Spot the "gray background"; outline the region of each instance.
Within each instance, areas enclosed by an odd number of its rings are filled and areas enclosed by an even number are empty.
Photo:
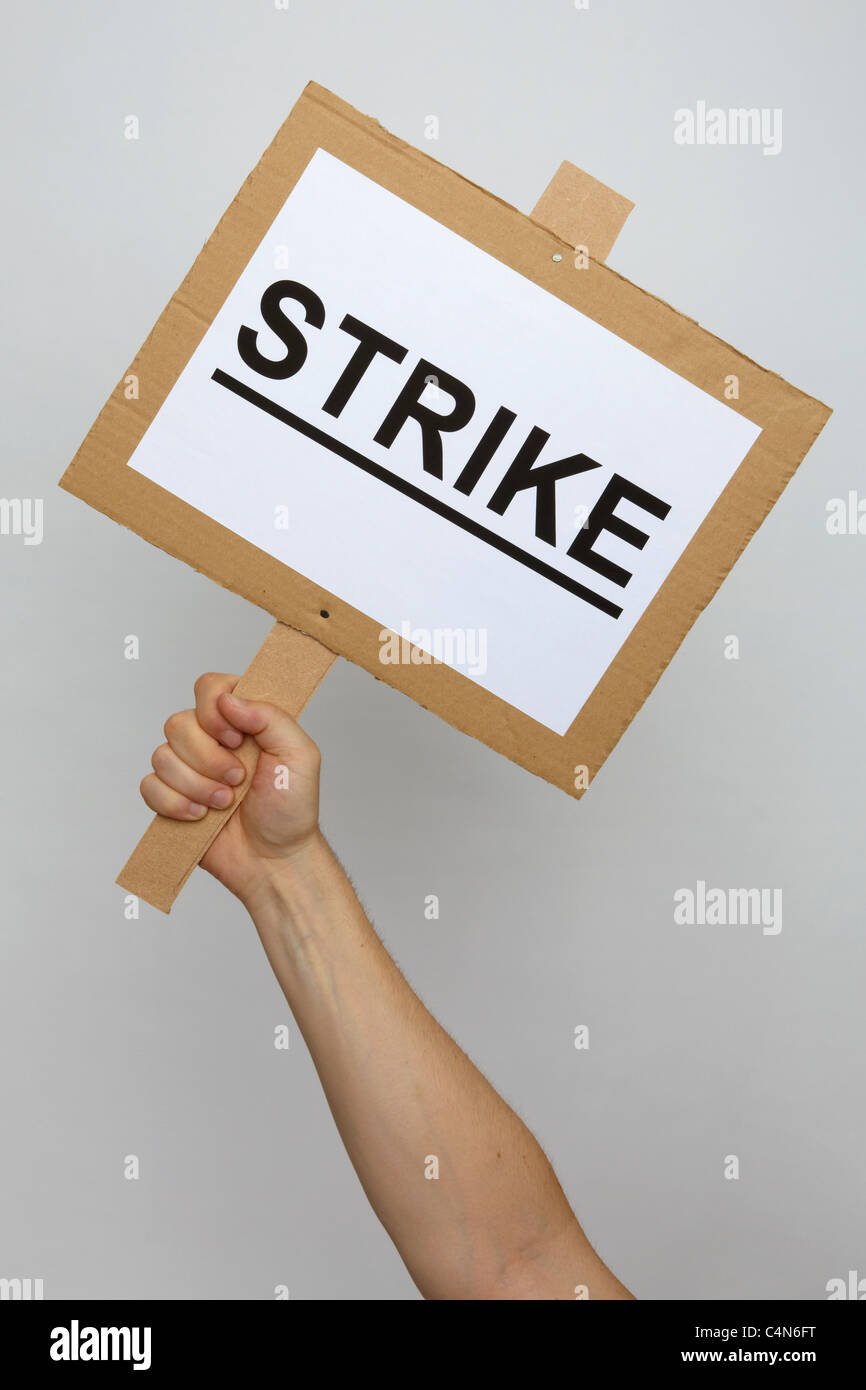
[[[270,1298],[281,1283],[298,1299],[418,1297],[348,1164],[295,1024],[289,1053],[274,1051],[272,1029],[289,1015],[243,909],[199,872],[168,919],[148,908],[128,922],[114,877],[149,818],[136,792],[167,713],[186,706],[199,671],[244,669],[270,626],[266,616],[57,489],[56,480],[206,238],[310,77],[525,211],[566,156],[636,201],[610,264],[837,411],[810,455],[582,802],[574,802],[343,662],[329,676],[303,721],[324,750],[324,824],[386,942],[424,999],[539,1137],[601,1255],[642,1298],[825,1297],[826,1280],[866,1266],[863,1184],[863,561],[866,537],[827,535],[826,502],[857,487],[863,496],[862,112],[863,9],[856,3],[593,0],[585,13],[568,3],[289,3],[84,3],[18,6],[6,15],[2,83],[6,140],[2,495],[45,497],[44,544],[1,536],[3,688],[0,1277],[43,1277],[46,1297]],[[783,152],[674,145],[673,111],[697,103],[783,108]],[[784,928],[675,926],[672,893],[702,877],[711,885],[783,888]],[[590,1051],[573,1049],[575,1024],[590,1025]],[[140,1181],[123,1179],[124,1155],[140,1156]],[[126,634],[140,636],[141,660],[123,659]],[[723,1179],[725,1155],[740,1156],[740,1181]],[[427,893],[441,897],[440,921],[424,920]],[[137,144],[122,138],[128,113],[142,121]],[[740,661],[723,659],[725,635],[740,637]],[[439,142],[423,139],[428,114],[441,120]]]

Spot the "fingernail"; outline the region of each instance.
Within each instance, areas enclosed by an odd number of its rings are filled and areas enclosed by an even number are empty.
[[[242,768],[233,768],[226,772],[223,780],[231,786],[238,786],[244,779],[245,774]]]
[[[220,742],[225,746],[232,748],[238,747],[243,741],[243,736],[239,731],[231,729],[226,729],[220,735]]]
[[[190,803],[188,811],[188,814],[195,818],[199,818],[206,813],[207,807],[198,803]]]
[[[233,694],[229,694],[225,696],[229,702],[242,708],[246,708],[248,701]]]
[[[226,787],[217,789],[213,794],[211,798],[211,806],[219,809],[227,807],[231,802],[233,798],[232,792]]]

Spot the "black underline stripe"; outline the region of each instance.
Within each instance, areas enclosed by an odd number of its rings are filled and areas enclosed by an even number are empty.
[[[218,368],[212,374],[212,380],[308,438],[477,538],[612,617],[619,618],[622,608],[574,580],[428,493],[366,457],[354,449],[274,402]]]

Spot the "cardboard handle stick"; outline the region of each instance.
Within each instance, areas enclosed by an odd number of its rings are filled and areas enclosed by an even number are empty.
[[[120,886],[167,914],[180,890],[227,820],[239,808],[259,754],[254,740],[247,738],[237,753],[249,775],[227,811],[210,810],[200,822],[180,822],[156,815],[115,882]],[[592,261],[604,261],[634,204],[565,160],[533,210],[532,217],[572,247],[585,247]],[[237,693],[244,697],[276,704],[297,718],[337,657],[316,639],[277,621],[254,660],[238,682]]]

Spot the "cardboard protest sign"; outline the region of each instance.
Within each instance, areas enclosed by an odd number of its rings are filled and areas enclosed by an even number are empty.
[[[63,479],[61,485],[270,612],[287,627],[270,638],[266,695],[298,712],[337,653],[348,657],[449,721],[575,796],[582,793],[824,424],[830,411],[604,266],[603,257],[631,204],[578,172],[560,174],[530,219],[392,136],[323,89],[311,83],[218,227],[130,369],[139,393],[116,389]],[[196,860],[165,876],[165,845],[153,841],[136,865],[134,890],[165,907]],[[212,811],[202,826],[182,826],[187,860],[196,831],[203,851],[223,821]]]

